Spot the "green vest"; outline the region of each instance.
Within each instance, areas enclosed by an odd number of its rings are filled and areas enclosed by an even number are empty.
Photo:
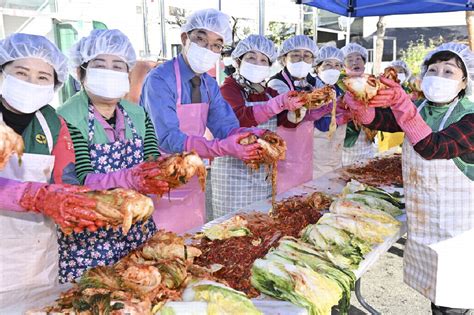
[[[80,130],[84,138],[89,142],[88,112],[89,100],[87,95],[83,89],[69,99],[61,106],[57,110],[58,114],[64,118],[68,123]],[[122,99],[121,98],[120,103],[131,119],[137,131],[138,135],[144,139],[146,130],[145,123],[145,112],[143,108],[137,105]],[[92,141],[93,144],[103,144],[109,142],[105,130],[101,124],[95,118],[94,127],[94,133]],[[132,139],[132,131],[125,120],[125,134],[127,139]]]
[[[354,146],[358,139],[361,131],[361,128],[356,128],[354,122],[350,121],[347,125],[343,148],[350,148]]]
[[[25,149],[25,153],[51,155],[47,142],[45,133],[39,121],[35,115],[30,123],[22,133],[22,137],[24,141]],[[39,110],[43,115],[48,124],[52,135],[53,141],[53,147],[57,142],[61,125],[60,120],[56,113],[54,108],[49,105],[46,105]]]
[[[441,106],[435,106],[427,104],[420,112],[421,115],[426,122],[431,128],[433,132],[437,132],[445,115],[449,108],[449,105]],[[448,118],[443,128],[444,129],[450,125],[459,121],[466,115],[474,113],[474,103],[470,101],[466,98],[463,98],[456,104],[454,110]],[[464,161],[459,157],[453,158],[453,161],[458,168],[471,180],[474,180],[474,164],[469,164]]]

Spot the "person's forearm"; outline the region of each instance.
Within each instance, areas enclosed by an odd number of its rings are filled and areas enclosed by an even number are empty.
[[[123,169],[117,171],[104,174],[102,173],[96,174],[98,173],[91,173],[87,174],[86,179],[85,177],[84,185],[91,189],[96,190],[104,190],[116,188],[125,188],[132,189],[130,182],[130,175],[128,169]]]
[[[23,195],[28,184],[27,182],[22,182],[5,178],[0,178],[0,209],[4,210],[22,212],[27,211],[21,207],[19,203],[21,198]]]
[[[433,132],[413,146],[417,153],[425,159],[429,160],[436,159],[452,159],[458,157],[470,155],[474,155],[474,114],[470,114],[465,116],[459,121],[438,132]]]
[[[375,108],[375,116],[373,120],[369,123],[363,125],[372,130],[376,130],[388,132],[399,132],[403,131],[398,124],[391,110],[389,109]]]

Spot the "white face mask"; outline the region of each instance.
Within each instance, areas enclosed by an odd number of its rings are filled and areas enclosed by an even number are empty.
[[[400,84],[403,84],[406,80],[406,75],[403,73],[397,73],[397,77],[400,82]]]
[[[195,73],[200,74],[207,72],[215,66],[220,57],[220,54],[212,52],[211,50],[201,47],[195,43],[188,40],[187,48],[185,53],[189,64],[191,68]]]
[[[268,66],[256,65],[243,61],[242,60],[239,72],[242,76],[248,80],[253,83],[260,83],[264,81],[265,79],[269,77],[270,73],[270,67]]]
[[[460,82],[456,80],[449,79],[437,76],[424,76],[421,86],[423,92],[425,96],[429,101],[437,103],[446,103],[451,101],[456,98],[460,90]]]
[[[5,73],[5,77],[2,86],[2,96],[12,108],[22,113],[27,114],[35,112],[52,101],[54,97],[54,84],[48,85],[40,85],[27,82]]]
[[[227,66],[225,67],[233,65],[233,58],[231,57],[225,57],[224,56],[223,61],[224,66]]]
[[[128,73],[105,69],[91,68],[87,68],[86,77],[84,84],[85,89],[89,92],[95,95],[106,98],[114,99],[118,98],[122,98],[130,89],[130,85]]]
[[[312,67],[312,64],[307,63],[303,61],[295,63],[288,62],[290,63],[287,64],[287,68],[291,75],[296,78],[303,78],[307,76]]]
[[[322,71],[321,71],[318,76],[325,84],[333,85],[337,83],[338,80],[340,75],[340,71],[335,69],[330,69]]]

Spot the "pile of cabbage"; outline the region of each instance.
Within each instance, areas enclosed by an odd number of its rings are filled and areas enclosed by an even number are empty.
[[[277,248],[271,251],[262,259],[256,260],[253,266],[251,282],[253,286],[263,293],[278,299],[286,300],[300,306],[305,307],[310,315],[325,314],[331,314],[331,308],[337,304],[341,314],[347,314],[350,306],[350,296],[355,284],[356,278],[353,271],[357,269],[364,258],[371,250],[373,246],[383,242],[385,238],[392,236],[400,230],[400,222],[393,217],[401,214],[400,208],[405,206],[400,202],[401,196],[388,194],[384,191],[379,190],[367,193],[367,187],[358,183],[350,182],[346,187],[341,198],[335,200],[331,205],[329,213],[324,214],[316,224],[307,226],[301,233],[300,239],[285,237],[281,239]],[[383,198],[394,198],[393,203]]]

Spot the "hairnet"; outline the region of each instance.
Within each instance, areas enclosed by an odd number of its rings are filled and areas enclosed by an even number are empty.
[[[441,45],[426,55],[423,62],[421,66],[421,77],[425,77],[424,76],[427,70],[425,63],[427,61],[436,53],[443,51],[449,51],[459,56],[466,68],[467,74],[468,74],[467,79],[466,95],[471,96],[472,94],[472,83],[474,79],[474,55],[472,51],[465,45],[457,43],[450,42]]]
[[[215,9],[205,9],[196,11],[186,18],[186,23],[181,27],[181,31],[186,33],[191,31],[195,29],[204,29],[210,31],[219,35],[223,37],[224,43],[230,43],[232,40],[232,33],[230,25],[230,20],[229,16]]]
[[[366,63],[368,60],[368,53],[367,49],[356,43],[350,43],[342,48],[341,50],[344,55],[344,59],[345,58],[350,54],[353,53],[357,53],[361,55],[364,59]]]
[[[318,48],[316,44],[312,39],[305,35],[297,35],[289,38],[284,41],[281,46],[278,55],[279,59],[289,52],[294,50],[302,49],[310,51],[315,58],[318,52]]]
[[[396,60],[392,62],[391,62],[390,66],[395,67],[400,67],[404,69],[406,76],[407,80],[411,75],[411,72],[408,66],[404,61],[400,60]]]
[[[68,75],[67,58],[53,43],[43,36],[20,33],[15,33],[0,41],[0,65],[23,58],[38,58],[51,65],[55,70],[58,82],[55,87],[57,90],[66,80]]]
[[[70,64],[73,69],[72,73],[74,74],[76,68],[102,54],[108,54],[120,57],[127,63],[129,70],[132,68],[136,61],[136,56],[135,51],[130,42],[127,36],[120,31],[115,29],[110,30],[93,30],[90,35],[81,39],[70,48]]]
[[[336,47],[327,45],[322,47],[319,51],[317,56],[315,60],[316,65],[326,60],[332,59],[340,61],[342,63],[344,63],[344,55],[341,50]]]
[[[251,35],[246,38],[240,41],[237,45],[232,53],[232,58],[237,59],[245,54],[250,51],[257,51],[265,55],[269,58],[270,62],[273,63],[276,59],[277,55],[277,51],[275,46],[273,42],[263,36],[257,35]]]

